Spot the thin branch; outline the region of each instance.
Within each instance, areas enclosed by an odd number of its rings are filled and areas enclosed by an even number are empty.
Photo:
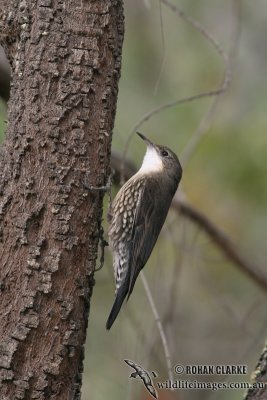
[[[215,49],[218,53],[223,59],[225,66],[227,65],[228,61],[228,57],[222,47],[214,36],[203,26],[196,20],[192,17],[186,14],[183,10],[179,9],[176,5],[174,5],[168,0],[161,0],[161,2],[167,6],[179,17],[189,24],[210,42]]]
[[[222,57],[224,61],[225,67],[225,71],[224,80],[222,84],[222,92],[226,91],[231,82],[233,67],[236,56],[239,40],[240,35],[241,17],[241,6],[242,0],[235,0],[233,1],[235,12],[235,21],[231,40],[230,41],[231,45],[230,48],[229,55],[227,56],[209,33],[204,31],[203,34],[213,43],[216,48],[218,52]],[[182,163],[184,167],[186,164],[204,135],[208,130],[214,117],[215,110],[219,101],[220,97],[216,95],[209,108],[202,118],[200,123],[187,144],[180,157]],[[190,19],[190,23],[199,24],[191,18],[182,14],[184,19],[186,17],[189,23],[188,17]],[[168,0],[163,0],[161,1],[165,2]]]
[[[213,100],[211,104],[206,112],[202,118],[197,128],[193,134],[183,150],[180,156],[181,162],[184,168],[187,163],[189,159],[192,155],[194,151],[199,143],[201,139],[208,130],[210,126],[213,116],[214,118],[214,113],[219,100],[219,96],[216,96]]]
[[[164,326],[165,326],[172,322],[175,314],[175,309],[177,309],[178,300],[177,300],[179,292],[179,286],[177,290],[177,284],[175,285],[171,285],[169,292],[169,298],[168,302],[167,311],[163,321]],[[182,272],[184,252],[183,251],[177,251],[177,241],[171,233],[170,238],[172,245],[174,249],[173,254],[175,255],[175,259],[173,267],[172,277],[172,281],[180,282],[179,278]],[[183,246],[185,241],[185,233],[183,228],[182,233],[182,244],[179,244],[180,250]]]
[[[177,301],[177,296],[179,292],[179,287],[177,291],[177,285],[171,285],[169,289],[168,298],[168,304],[166,308],[165,314],[161,316],[162,325],[167,329],[168,325],[173,322],[174,312],[176,308],[177,311],[177,304],[179,304]],[[179,282],[179,277],[181,270],[182,265],[183,251],[177,251],[177,242],[173,238],[173,236],[167,227],[166,231],[168,235],[169,232],[169,237],[174,249],[175,258],[176,258],[173,268],[172,279],[174,283],[174,281]],[[158,347],[158,337],[152,337],[149,344],[149,351],[153,353],[153,357],[155,352],[154,349]],[[173,337],[173,331],[171,328],[170,333],[172,336],[172,341],[178,339]]]
[[[221,86],[217,89],[201,93],[183,98],[158,106],[147,113],[143,115],[143,116],[133,127],[130,131],[124,148],[121,166],[121,174],[124,179],[124,164],[123,160],[126,159],[130,142],[133,136],[138,130],[144,122],[148,121],[152,117],[160,112],[178,105],[191,102],[196,100],[221,94],[224,90]]]
[[[258,271],[256,267],[248,262],[236,249],[231,241],[223,231],[212,222],[203,214],[187,203],[180,200],[175,196],[172,203],[172,208],[178,212],[185,217],[189,219],[195,224],[199,226],[213,241],[229,260],[235,265],[265,291],[267,291],[267,278],[259,271]]]
[[[123,155],[123,160],[126,158],[129,146],[132,138],[135,132],[140,128],[143,123],[147,121],[153,116],[169,108],[182,104],[190,102],[204,98],[213,96],[217,96],[224,92],[228,87],[230,82],[231,70],[230,65],[228,62],[228,56],[213,35],[208,32],[202,25],[191,17],[186,15],[182,10],[172,4],[167,0],[160,0],[180,17],[189,24],[195,29],[202,34],[204,38],[210,42],[222,58],[224,62],[225,68],[222,83],[215,89],[207,91],[194,95],[183,98],[170,102],[158,106],[142,116],[135,124],[132,128],[128,134],[127,140],[124,148]],[[121,166],[121,173],[122,181],[124,178],[124,164],[122,161]]]
[[[143,271],[140,273],[142,281],[148,300],[158,328],[162,343],[164,351],[167,367],[169,380],[173,381],[174,379],[172,367],[172,362],[169,348],[166,336],[157,309],[151,292],[147,281],[145,275]]]
[[[209,236],[218,248],[227,258],[231,262],[236,266],[262,289],[267,293],[267,277],[263,275],[260,271],[243,256],[239,252],[225,233],[202,213],[186,202],[181,200],[176,194],[172,202],[171,208],[186,218],[190,220]],[[123,156],[118,155],[118,153],[112,153],[111,158],[111,164],[112,168],[118,168],[114,176],[114,183],[119,184],[120,180],[119,174],[121,169],[119,167],[123,161],[125,165],[124,171],[128,174],[124,176],[127,180],[136,172],[136,168],[133,168],[133,164],[123,160]]]
[[[161,34],[162,48],[162,55],[160,69],[155,85],[154,90],[154,96],[157,94],[159,86],[162,76],[163,73],[166,60],[166,48],[165,43],[164,26],[163,21],[162,4],[161,0],[159,0],[159,5],[160,25]]]

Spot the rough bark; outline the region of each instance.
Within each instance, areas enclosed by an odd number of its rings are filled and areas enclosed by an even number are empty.
[[[253,384],[252,382],[253,387],[250,388],[247,392],[244,398],[244,400],[266,400],[267,396],[267,341],[262,352],[255,370],[253,374]]]
[[[103,191],[85,190],[82,182],[96,186],[105,185],[108,176],[111,139],[116,103],[123,33],[122,0],[75,1],[63,0],[0,0],[0,39],[12,66],[13,79],[9,104],[9,122],[4,146],[1,151],[0,168],[1,172],[0,183],[0,255],[1,259],[0,282],[0,398],[4,400],[15,399],[79,399],[80,393],[83,353],[90,299],[94,282],[94,274],[101,223]]]

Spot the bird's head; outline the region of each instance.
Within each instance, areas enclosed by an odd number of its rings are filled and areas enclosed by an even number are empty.
[[[137,133],[145,142],[147,146],[147,150],[141,167],[139,171],[142,173],[164,173],[168,175],[172,179],[178,182],[180,181],[182,174],[182,168],[180,163],[175,153],[167,147],[165,146],[155,144],[152,142],[141,133],[137,132]]]

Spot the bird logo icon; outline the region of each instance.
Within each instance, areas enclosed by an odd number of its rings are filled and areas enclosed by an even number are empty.
[[[152,396],[156,399],[158,399],[158,395],[156,390],[153,384],[150,374],[141,366],[128,359],[124,359],[125,363],[126,363],[135,370],[130,376],[130,378],[142,379],[143,383],[147,390],[150,394]],[[157,376],[155,372],[151,372],[155,378]]]

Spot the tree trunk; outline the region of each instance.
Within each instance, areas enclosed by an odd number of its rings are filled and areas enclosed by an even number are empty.
[[[75,1],[67,0],[22,0],[0,0],[0,40],[11,63],[13,80],[9,104],[9,122],[0,162],[1,175],[0,180],[0,241],[1,266],[0,277],[0,400],[15,399],[58,399],[67,400],[80,398],[80,393],[83,353],[90,299],[94,282],[94,275],[101,224],[103,191],[84,189],[83,182],[95,186],[105,185],[109,171],[109,161],[112,131],[115,113],[123,36],[123,19],[122,0]]]
[[[255,370],[252,375],[253,377],[252,387],[248,390],[244,397],[244,400],[266,400],[267,398],[267,341],[266,343],[263,350],[258,362]]]

